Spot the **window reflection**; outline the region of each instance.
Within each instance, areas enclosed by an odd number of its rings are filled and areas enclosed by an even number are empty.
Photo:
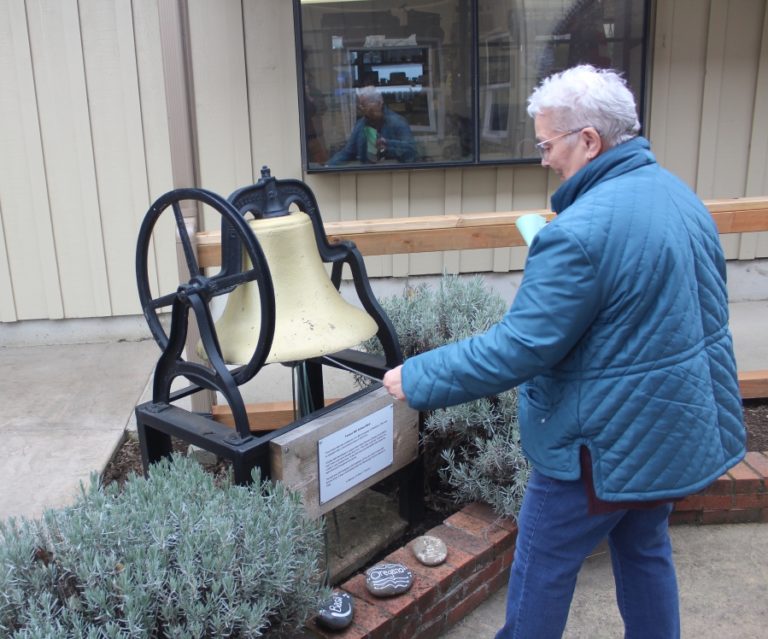
[[[646,3],[628,0],[512,0],[503,3],[496,0],[479,0],[478,4],[480,161],[537,160],[533,124],[526,112],[527,98],[538,83],[547,76],[578,64],[591,64],[597,67],[610,67],[624,72],[638,104],[642,104],[641,95]]]
[[[310,168],[461,162],[472,161],[471,3],[464,0],[408,0],[378,0],[351,2],[314,2],[301,4],[302,43],[305,94],[304,111],[307,160]],[[372,94],[379,95],[380,108]]]
[[[411,163],[418,160],[417,146],[408,119],[388,106],[384,92],[380,86],[367,85],[356,91],[357,119],[345,144],[327,162],[327,166],[336,166],[351,162],[357,162],[361,164],[371,164],[392,161],[404,163]],[[389,103],[408,107],[412,102],[411,93],[405,92],[401,101]]]
[[[303,0],[297,4],[301,22],[301,57],[303,64],[303,123],[307,169],[313,170],[494,162],[537,161],[532,123],[526,112],[526,98],[542,77],[582,62],[623,70],[641,105],[646,2],[617,0]],[[472,64],[477,59],[477,75]]]

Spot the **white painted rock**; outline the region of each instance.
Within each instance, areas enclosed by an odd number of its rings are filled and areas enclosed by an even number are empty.
[[[413,553],[419,562],[428,566],[434,566],[443,563],[447,557],[447,546],[440,538],[428,535],[417,537],[412,543],[411,548]]]
[[[375,596],[380,597],[386,597],[400,594],[406,592],[411,586],[413,582],[413,573],[407,566],[397,563],[382,563],[369,568],[366,572],[366,586],[369,592]]]

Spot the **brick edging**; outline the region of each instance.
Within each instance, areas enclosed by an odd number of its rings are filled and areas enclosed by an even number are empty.
[[[405,546],[388,555],[383,561],[403,563],[414,572],[414,581],[410,590],[400,596],[388,598],[376,598],[366,591],[364,575],[357,575],[338,586],[353,595],[355,608],[354,621],[344,632],[327,632],[310,623],[308,628],[314,636],[330,639],[394,639],[404,637],[411,639],[425,639],[438,637],[465,616],[506,582],[514,551],[517,528],[513,520],[499,517],[485,504],[473,503],[465,507],[425,534],[437,536],[445,542],[448,548],[448,557],[444,563],[433,567],[423,566],[414,556],[409,546]]]
[[[499,518],[486,504],[474,503],[466,506],[427,533],[441,538],[449,548],[446,563],[430,568],[419,563],[407,545],[388,555],[385,560],[406,564],[414,572],[414,584],[408,592],[393,598],[376,598],[366,591],[363,574],[357,575],[338,586],[354,597],[355,613],[353,624],[343,632],[328,632],[320,629],[311,621],[307,628],[310,635],[326,639],[435,639],[445,632],[506,583],[514,552],[517,528],[512,518]],[[677,502],[670,519],[673,524],[688,523],[705,524],[755,522],[768,522],[766,488],[768,484],[768,453],[749,452],[745,459],[702,492]]]
[[[768,452],[748,452],[743,460],[703,491],[677,502],[669,521],[674,524],[706,524],[768,522],[768,498],[765,493],[768,482]]]

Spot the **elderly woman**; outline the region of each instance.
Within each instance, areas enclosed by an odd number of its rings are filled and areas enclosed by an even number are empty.
[[[365,164],[374,163],[386,160],[395,160],[399,162],[413,162],[417,160],[416,142],[405,118],[389,109],[384,103],[383,96],[375,87],[367,86],[358,90],[357,95],[358,110],[362,117],[358,119],[344,147],[334,154],[327,164],[333,166],[350,161],[355,161]]]
[[[578,572],[586,556],[606,537],[610,546],[618,603],[628,637],[667,639],[680,636],[678,594],[667,524],[673,500],[701,490],[744,456],[745,433],[728,317],[724,258],[715,225],[705,206],[685,184],[658,165],[639,129],[633,96],[617,73],[583,65],[546,78],[529,97],[528,113],[533,119],[543,166],[554,170],[564,182],[551,198],[556,218],[538,233],[531,244],[521,287],[504,319],[484,334],[411,358],[383,378],[390,394],[421,410],[448,406],[519,386],[521,445],[534,468],[518,519],[519,530],[508,590],[506,623],[496,638],[560,638],[565,626]]]

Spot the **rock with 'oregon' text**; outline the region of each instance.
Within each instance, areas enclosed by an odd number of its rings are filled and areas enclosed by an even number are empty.
[[[375,565],[367,570],[365,574],[366,578],[366,587],[371,594],[378,597],[387,597],[397,595],[406,592],[411,586],[413,582],[413,574],[411,570],[403,564],[397,563],[383,563]]]

